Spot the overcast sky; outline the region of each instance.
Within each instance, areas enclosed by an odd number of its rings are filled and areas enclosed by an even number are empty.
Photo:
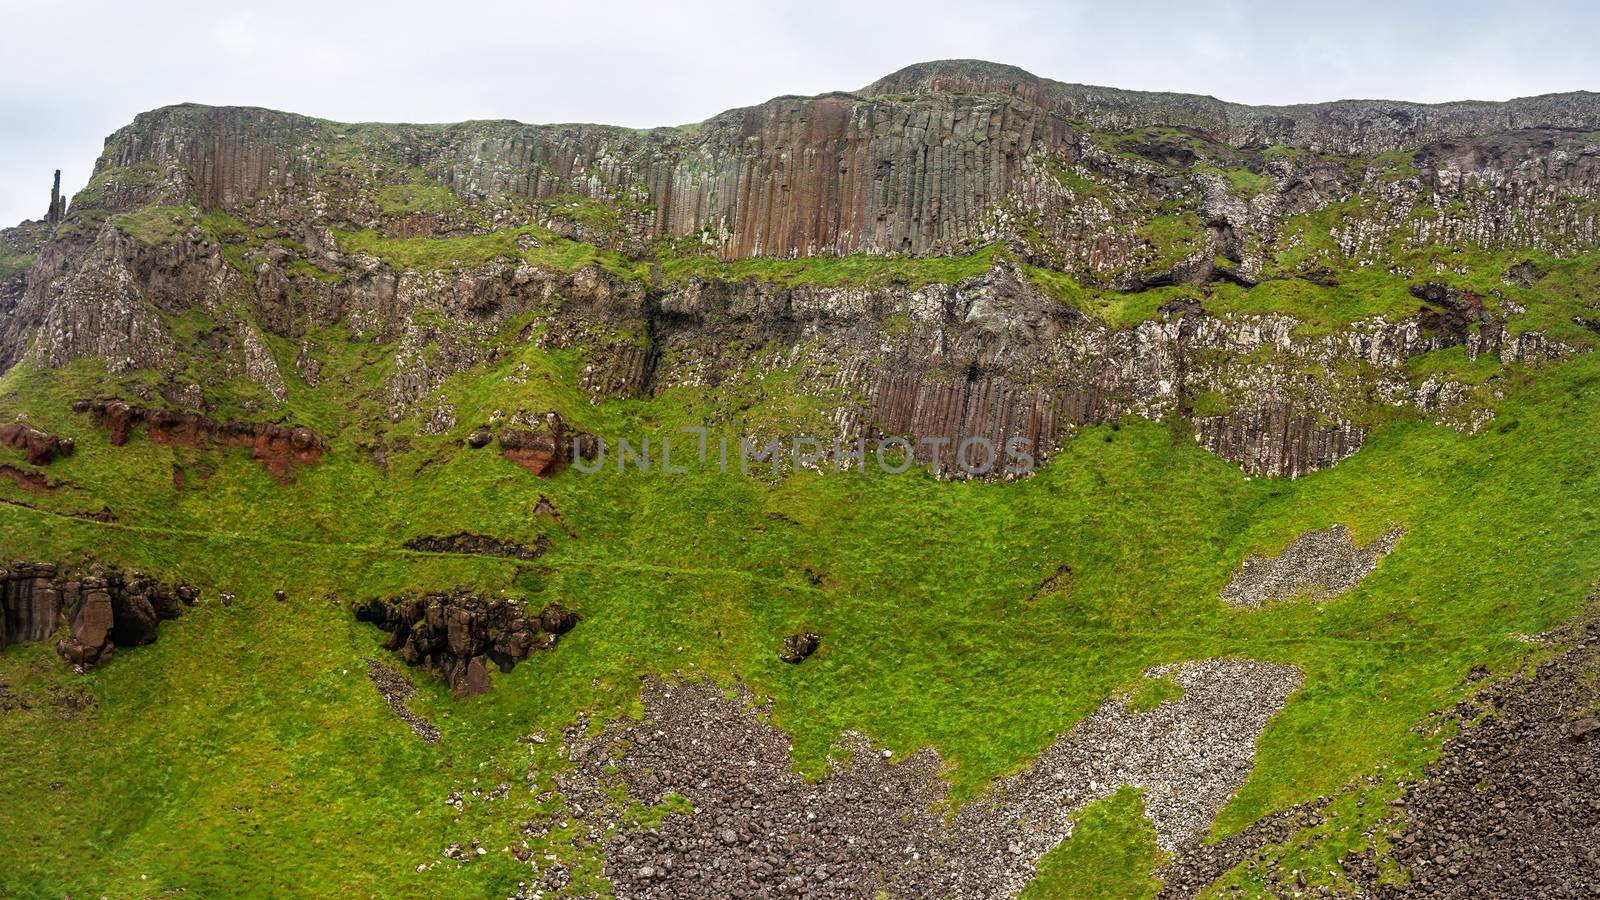
[[[69,193],[85,184],[105,136],[143,110],[178,102],[266,106],[339,120],[442,122],[474,118],[509,118],[532,122],[590,121],[632,126],[683,124],[775,96],[858,88],[913,61],[965,57],[1007,62],[1058,81],[1197,93],[1248,103],[1289,103],[1357,97],[1419,100],[1498,99],[1557,91],[1600,88],[1600,14],[1581,3],[1318,3],[1306,14],[1283,2],[1092,2],[825,0],[791,4],[697,0],[340,3],[281,0],[252,10],[231,2],[0,0],[0,224],[44,215],[52,170],[59,167]]]

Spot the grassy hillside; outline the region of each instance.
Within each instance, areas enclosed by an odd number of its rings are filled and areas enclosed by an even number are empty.
[[[74,676],[43,643],[0,653],[0,681],[37,708],[0,713],[0,766],[10,795],[0,807],[0,892],[17,896],[219,894],[383,896],[504,895],[527,873],[507,852],[523,821],[555,809],[537,798],[562,760],[519,736],[634,710],[641,675],[707,674],[775,697],[775,720],[794,734],[796,766],[819,774],[841,730],[857,728],[902,754],[931,744],[950,762],[953,797],[963,801],[1014,769],[1152,664],[1232,654],[1300,665],[1306,684],[1262,737],[1255,773],[1215,826],[1222,835],[1296,802],[1343,791],[1324,836],[1290,852],[1324,864],[1359,842],[1397,779],[1416,772],[1435,746],[1412,727],[1456,697],[1473,667],[1514,668],[1532,651],[1523,639],[1571,616],[1600,575],[1600,359],[1584,353],[1533,378],[1515,378],[1495,422],[1477,437],[1414,421],[1385,424],[1353,459],[1295,482],[1249,478],[1164,425],[1137,420],[1083,430],[1034,477],[1014,484],[940,483],[925,472],[738,476],[699,466],[682,475],[570,471],[543,482],[494,454],[460,447],[461,432],[505,401],[471,373],[451,380],[462,428],[390,448],[387,470],[335,426],[355,393],[335,377],[316,389],[291,384],[291,409],[337,436],[325,460],[283,485],[238,451],[200,451],[135,440],[117,449],[68,406],[105,377],[86,363],[48,376],[24,364],[0,378],[0,414],[78,438],[78,452],[47,469],[65,487],[32,495],[1,481],[0,555],[68,563],[99,560],[201,585],[206,601],[103,669]],[[354,600],[406,590],[461,587],[570,606],[585,618],[552,652],[536,654],[479,698],[458,701],[422,674],[413,707],[441,728],[439,744],[416,740],[367,681],[365,658],[389,659],[377,630],[351,620]],[[1249,552],[1276,553],[1301,532],[1344,522],[1363,543],[1396,524],[1408,530],[1396,549],[1358,589],[1328,603],[1231,611],[1216,595]],[[514,387],[518,406],[561,409],[581,426],[609,436],[663,435],[707,417],[706,399],[689,389],[592,407],[578,390],[575,357],[528,348],[496,366],[527,363],[542,375]],[[1143,885],[1155,853],[1129,796],[1086,810],[1079,835],[1045,861],[1036,895],[1069,896],[1074,873],[1111,865],[1128,885]],[[409,537],[461,531],[555,544],[538,562],[401,550]],[[599,886],[599,861],[571,847],[572,822],[541,849],[578,867],[573,892]],[[777,660],[780,637],[804,626],[824,635],[821,652],[799,667]],[[445,846],[477,838],[489,852],[470,863],[442,859]],[[74,713],[49,702],[54,690],[86,691],[94,705]],[[530,511],[541,493],[552,498],[574,535]],[[117,517],[109,524],[62,514],[105,506]],[[1056,592],[1035,593],[1063,565],[1072,575]]]

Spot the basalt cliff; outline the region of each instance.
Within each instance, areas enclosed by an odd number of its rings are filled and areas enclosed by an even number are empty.
[[[1473,430],[1493,416],[1495,386],[1409,363],[1442,348],[1529,366],[1584,349],[1600,315],[1521,316],[1553,259],[1580,255],[1596,244],[1600,96],[1580,92],[1495,103],[1417,104],[1357,101],[1277,108],[1060,84],[1002,65],[956,60],[912,66],[853,93],[780,98],[689,126],[644,131],[591,125],[347,125],[260,109],[173,106],[146,113],[109,138],[93,179],[54,225],[26,224],[5,234],[16,261],[0,288],[0,365],[102,359],[111,375],[147,370],[143,399],[197,414],[243,401],[250,417],[278,419],[292,380],[314,385],[325,363],[355,341],[391,364],[370,429],[413,414],[435,432],[471,428],[440,389],[451,376],[490,367],[516,341],[579,349],[594,396],[639,396],[686,384],[715,393],[784,370],[795,393],[815,400],[824,437],[892,433],[934,439],[918,452],[950,472],[962,438],[1022,439],[1043,459],[1077,426],[1132,415],[1178,421],[1208,448],[1256,473],[1295,476],[1355,453],[1372,424],[1414,413]]]

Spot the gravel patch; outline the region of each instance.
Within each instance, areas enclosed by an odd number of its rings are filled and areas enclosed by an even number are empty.
[[[1600,719],[1600,624],[1590,621],[1573,626],[1556,638],[1567,648],[1528,677],[1497,683],[1452,713],[1464,730],[1446,743],[1441,756],[1401,801],[1404,830],[1395,836],[1391,857],[1410,872],[1408,884],[1379,884],[1377,866],[1370,853],[1345,860],[1345,871],[1372,896],[1402,898],[1552,897],[1600,898]]]
[[[1254,553],[1246,559],[1221,593],[1221,599],[1233,607],[1257,608],[1272,602],[1308,596],[1315,602],[1328,600],[1353,588],[1376,567],[1379,560],[1390,553],[1405,530],[1395,526],[1364,546],[1358,547],[1347,527],[1337,524],[1327,529],[1308,532],[1299,536],[1278,556],[1269,558]]]
[[[939,756],[926,748],[896,762],[860,734],[846,733],[840,755],[822,779],[810,783],[793,772],[790,741],[749,694],[702,683],[645,683],[643,720],[614,722],[594,739],[569,730],[566,751],[576,768],[558,781],[571,809],[592,811],[593,835],[606,849],[606,873],[620,898],[805,896],[818,898],[892,896],[1011,897],[1033,878],[1039,858],[1071,835],[1073,813],[1127,784],[1141,789],[1160,845],[1170,850],[1195,843],[1250,772],[1257,737],[1302,680],[1294,666],[1235,659],[1219,659],[1152,668],[1147,675],[1172,678],[1185,688],[1182,696],[1142,713],[1129,710],[1121,697],[1107,702],[1044,751],[1028,769],[1000,781],[951,816]],[[654,805],[677,793],[693,804],[694,814],[669,813],[656,828],[605,832],[621,815],[608,793],[620,784],[634,800]]]
[[[373,659],[366,660],[369,678],[397,716],[407,723],[413,733],[427,742],[437,742],[441,736],[437,728],[409,709],[404,701],[415,694],[415,686],[405,675]]]

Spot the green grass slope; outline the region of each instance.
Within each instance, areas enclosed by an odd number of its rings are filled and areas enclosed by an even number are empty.
[[[1571,616],[1600,579],[1600,357],[1586,353],[1515,384],[1492,424],[1477,437],[1414,421],[1385,424],[1353,459],[1295,482],[1250,478],[1162,424],[1137,421],[1082,430],[1037,476],[1014,484],[940,483],[925,472],[740,476],[696,466],[684,475],[568,471],[545,482],[454,435],[413,435],[382,470],[346,436],[321,463],[282,485],[238,451],[210,452],[135,441],[113,448],[67,402],[104,376],[82,365],[50,377],[25,365],[0,378],[0,412],[78,438],[78,452],[47,469],[65,487],[42,495],[1,483],[0,555],[71,563],[97,559],[202,586],[206,602],[101,669],[74,676],[43,643],[0,652],[0,683],[37,700],[34,709],[0,713],[0,895],[189,896],[504,896],[528,871],[508,854],[523,821],[554,811],[538,798],[561,763],[550,745],[519,743],[517,737],[635,710],[640,676],[681,674],[742,681],[775,699],[775,720],[794,734],[797,767],[819,774],[841,730],[859,729],[901,754],[932,745],[948,760],[957,803],[1018,768],[1107,698],[1139,687],[1139,672],[1153,664],[1232,654],[1300,665],[1306,684],[1261,738],[1256,770],[1215,826],[1220,835],[1298,801],[1339,793],[1322,837],[1293,852],[1322,863],[1359,844],[1394,781],[1420,769],[1435,745],[1412,727],[1456,698],[1471,668],[1519,666],[1534,635]],[[441,727],[438,745],[414,739],[366,679],[364,658],[387,658],[377,630],[351,621],[354,600],[402,591],[462,586],[575,608],[585,619],[554,651],[534,655],[482,697],[458,702],[421,674],[414,707]],[[1299,532],[1344,522],[1363,543],[1396,523],[1408,533],[1361,587],[1328,603],[1237,612],[1216,599],[1233,568],[1250,552],[1277,553]],[[538,365],[515,402],[565,410],[582,426],[609,435],[667,434],[708,414],[703,397],[679,388],[652,400],[588,405],[576,388],[577,359],[527,348],[520,360]],[[1086,870],[1143,891],[1155,851],[1129,796],[1084,812],[1079,835],[1045,861],[1034,896],[1067,896]],[[498,558],[403,551],[407,538],[461,530],[526,541],[549,533],[555,546],[534,565]],[[539,849],[577,867],[573,889],[604,888],[597,858],[573,848],[561,822]],[[463,430],[508,398],[480,388],[479,372],[452,380]],[[776,659],[780,637],[803,626],[825,635],[819,654],[798,667]],[[331,417],[350,389],[292,387],[295,409]],[[48,702],[61,686],[88,691],[96,703],[70,715]],[[442,859],[443,847],[475,838],[490,852],[470,863]],[[530,512],[541,493],[554,500],[575,537]],[[65,514],[105,505],[118,519],[106,524]],[[1063,565],[1074,574],[1058,591],[1036,590]],[[460,810],[443,802],[456,789],[468,792]]]

